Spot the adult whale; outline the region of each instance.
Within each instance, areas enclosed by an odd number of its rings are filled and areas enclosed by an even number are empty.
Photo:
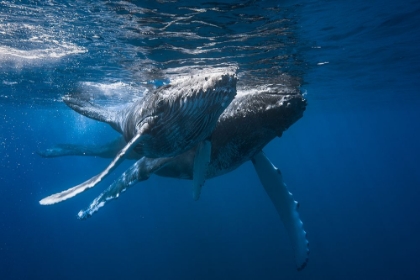
[[[282,92],[277,89],[268,89],[249,91],[239,91],[235,98],[221,115],[211,136],[212,147],[210,161],[204,177],[210,178],[222,175],[235,169],[245,162],[251,160],[263,186],[276,209],[285,227],[293,246],[295,258],[298,270],[303,269],[308,261],[308,243],[304,229],[297,210],[297,204],[283,182],[281,173],[262,152],[263,147],[276,137],[280,137],[282,133],[302,116],[307,103],[297,89],[289,88]],[[92,202],[87,209],[79,212],[78,217],[84,219],[89,217],[109,201],[117,197],[123,192],[136,183],[147,179],[153,174],[160,176],[185,179],[194,179],[194,160],[199,147],[195,147],[190,150],[174,157],[156,158],[142,157],[106,190]],[[38,153],[45,157],[52,157],[68,155],[96,155],[104,157],[111,157],[124,143],[123,139],[118,139],[108,144],[103,146],[59,145]],[[84,102],[83,114],[92,118],[92,114],[107,115],[107,110]],[[130,158],[140,158],[135,153],[131,153]],[[102,116],[96,119],[108,122]]]
[[[96,185],[122,162],[127,153],[134,149],[139,156],[145,156],[151,158],[172,157],[197,147],[194,163],[194,185],[198,193],[205,180],[205,175],[210,158],[211,148],[211,143],[208,139],[215,127],[220,115],[230,103],[236,94],[236,77],[235,73],[227,71],[220,72],[216,71],[211,73],[204,73],[182,78],[147,94],[143,98],[116,111],[104,111],[92,105],[86,106],[89,102],[68,97],[63,100],[74,110],[91,118],[106,122],[123,135],[127,143],[117,154],[107,168],[97,175],[86,181],[76,186],[56,194],[51,195],[41,200],[40,204],[46,205],[53,204],[66,200]]]

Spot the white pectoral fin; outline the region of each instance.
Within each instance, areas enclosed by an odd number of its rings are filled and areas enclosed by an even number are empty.
[[[116,156],[108,167],[99,174],[84,182],[83,183],[59,193],[54,194],[43,199],[38,202],[42,205],[49,205],[61,202],[70,198],[71,198],[84,191],[95,186],[124,160],[124,156],[136,145],[140,138],[142,134],[137,134]]]
[[[298,271],[302,269],[307,265],[309,251],[308,246],[308,241],[306,238],[306,233],[303,228],[303,224],[299,217],[299,214],[297,210],[298,204],[293,198],[292,194],[288,190],[284,183],[280,172],[269,160],[261,151],[252,160],[255,169],[263,186],[275,207],[276,208],[281,219],[292,242]]]
[[[199,199],[202,187],[204,184],[206,177],[207,170],[210,162],[211,150],[211,142],[208,140],[204,140],[206,141],[201,142],[198,147],[195,156],[194,160],[193,173],[193,197],[195,201]]]
[[[139,160],[127,170],[91,203],[87,209],[79,211],[78,218],[82,220],[86,219],[90,217],[106,204],[111,201],[117,198],[125,191],[129,188],[135,185],[135,183],[147,180],[152,174],[161,168],[166,164],[172,160],[172,158],[162,158],[152,159],[143,157]]]

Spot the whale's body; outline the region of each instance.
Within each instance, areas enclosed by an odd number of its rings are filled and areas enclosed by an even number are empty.
[[[298,90],[281,91],[268,89],[244,92],[238,91],[237,95],[219,117],[216,125],[209,138],[211,146],[209,162],[203,175],[205,179],[222,175],[235,169],[245,162],[252,161],[261,182],[277,211],[288,233],[294,249],[297,266],[299,270],[306,266],[308,258],[308,243],[305,232],[297,210],[297,204],[283,182],[280,172],[262,152],[263,147],[276,137],[280,137],[285,130],[302,117],[307,103]],[[203,146],[199,143],[190,149],[180,154],[170,157],[147,157],[135,151],[130,152],[129,157],[138,160],[128,170],[91,203],[89,207],[78,214],[79,219],[85,219],[91,216],[109,201],[117,197],[135,183],[146,180],[153,174],[166,177],[195,180],[196,160]],[[39,153],[45,157],[51,157],[67,155],[96,155],[104,157],[113,157],[116,153],[131,138],[126,136],[120,124],[125,122],[102,108],[89,103],[72,100],[73,104],[68,105],[86,116],[108,123],[123,134],[123,138],[101,146],[59,145]],[[79,107],[74,106],[78,103]]]

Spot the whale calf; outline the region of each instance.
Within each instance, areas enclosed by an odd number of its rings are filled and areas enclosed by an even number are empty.
[[[205,179],[223,175],[234,170],[247,161],[252,161],[254,167],[263,186],[279,215],[285,227],[293,246],[296,264],[299,271],[307,265],[309,251],[307,238],[297,210],[297,203],[283,181],[281,173],[261,150],[272,140],[282,135],[285,130],[302,117],[306,107],[306,101],[296,88],[292,88],[285,91],[266,89],[243,92],[238,90],[238,94],[220,116],[210,138],[211,146],[210,160],[205,173]],[[79,212],[77,216],[81,219],[89,218],[108,202],[118,197],[123,192],[137,183],[146,180],[153,174],[165,177],[194,180],[194,164],[199,143],[191,149],[181,154],[172,157],[150,158],[131,152],[130,157],[138,160],[90,204],[88,208]],[[42,157],[53,157],[69,155],[95,155],[105,157],[113,157],[118,150],[126,144],[123,137],[101,146],[61,145],[39,152]],[[94,112],[103,116],[107,116],[107,110],[85,102],[83,109],[86,117]],[[97,119],[112,124],[103,117]]]
[[[211,144],[208,139],[215,127],[219,117],[236,95],[236,75],[232,72],[213,72],[215,73],[196,74],[161,87],[154,91],[145,95],[142,99],[130,104],[115,112],[105,112],[94,106],[85,106],[90,103],[67,96],[64,100],[68,106],[86,116],[91,118],[109,123],[113,128],[122,133],[127,143],[116,155],[107,168],[97,175],[86,181],[76,186],[56,194],[51,195],[41,200],[40,204],[45,205],[54,204],[70,198],[96,185],[122,162],[127,153],[134,149],[139,155],[152,158],[171,157],[182,153],[198,145],[194,165],[194,185],[198,195],[205,179],[205,173],[210,160]]]

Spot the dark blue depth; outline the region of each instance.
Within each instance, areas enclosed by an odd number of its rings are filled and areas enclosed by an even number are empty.
[[[420,6],[418,1],[351,1],[302,1],[298,23],[301,49],[295,49],[306,63],[303,89],[307,91],[308,108],[303,117],[279,138],[269,144],[264,151],[282,172],[286,183],[300,204],[300,212],[310,244],[310,258],[307,268],[297,273],[288,238],[250,163],[224,176],[207,181],[199,201],[193,201],[190,181],[153,177],[129,190],[85,222],[76,219],[77,212],[82,209],[133,162],[129,160],[95,189],[59,205],[39,206],[38,201],[48,195],[81,182],[104,168],[110,161],[98,158],[70,157],[43,160],[35,152],[58,143],[104,143],[117,135],[107,126],[87,119],[71,111],[62,103],[53,106],[3,100],[0,104],[0,280],[23,279],[358,279],[418,279],[420,263],[419,219],[420,183],[420,109],[419,87],[420,59]],[[1,96],[39,98],[47,94],[43,84],[38,86],[35,77],[54,72],[50,66],[30,68],[21,72],[0,67]],[[65,90],[72,88],[72,81],[83,77],[79,72],[68,78],[60,74],[55,77]],[[14,75],[30,80],[10,94],[5,83],[13,80]],[[77,69],[77,56],[68,60],[71,69]],[[55,93],[59,96],[65,94],[58,86]],[[155,80],[155,84],[167,82]]]

